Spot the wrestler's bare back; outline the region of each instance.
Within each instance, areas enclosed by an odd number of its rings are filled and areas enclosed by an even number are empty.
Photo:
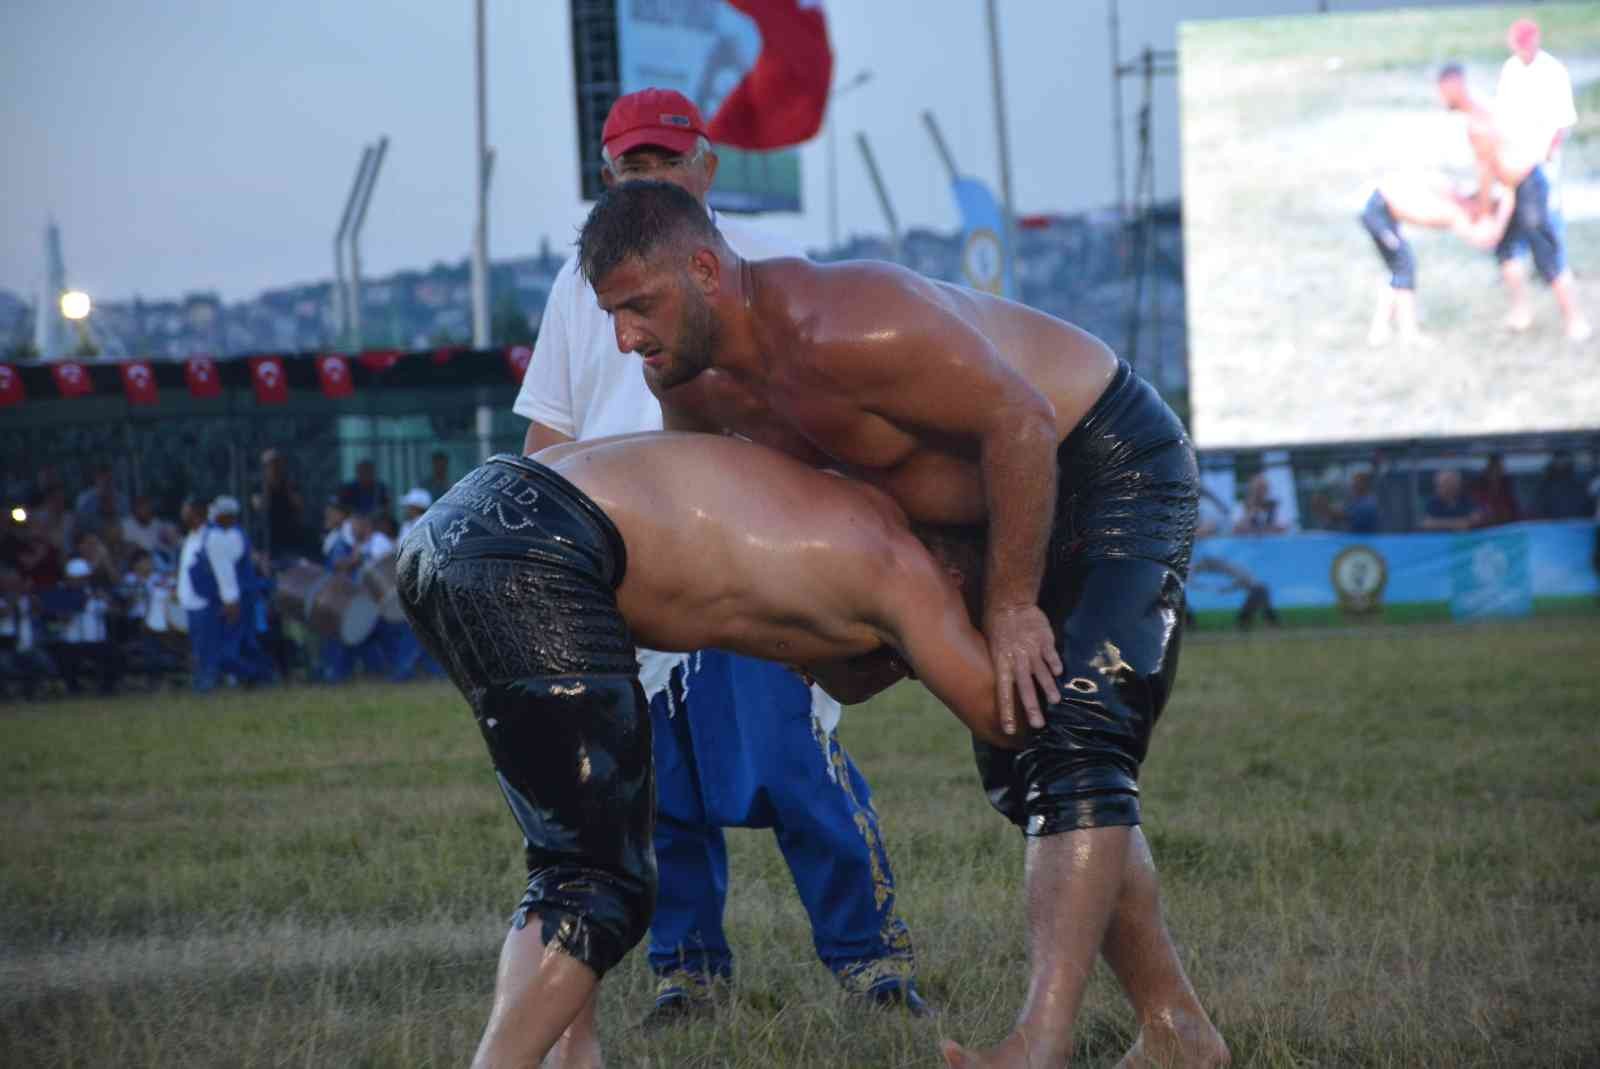
[[[769,357],[757,399],[716,369],[661,395],[665,410],[675,405],[690,418],[682,425],[733,430],[816,464],[818,455],[889,493],[917,523],[980,524],[985,521],[985,498],[976,455],[969,444],[923,434],[879,412],[870,381],[841,383],[841,368],[853,375],[916,355],[919,379],[933,392],[960,393],[973,360],[995,360],[1042,395],[1052,407],[1058,442],[1080,422],[1114,376],[1117,362],[1110,350],[1093,336],[1061,320],[998,297],[930,279],[891,265],[871,263],[818,264],[783,258],[752,263],[755,307],[765,329],[758,342]],[[795,431],[803,443],[785,439],[782,429]]]
[[[854,657],[895,641],[885,597],[898,569],[932,563],[906,528],[903,514],[887,496],[869,486],[809,468],[762,446],[722,436],[660,432],[564,443],[539,452],[533,458],[567,478],[600,506],[620,530],[630,554],[618,595],[619,608],[640,645],[665,650],[724,648],[798,665]]]

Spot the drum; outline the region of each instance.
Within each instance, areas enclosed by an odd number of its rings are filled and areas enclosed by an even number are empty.
[[[396,575],[396,558],[391,554],[368,564],[361,574],[362,586],[378,605],[379,613],[383,620],[392,623],[404,623],[406,618],[399,597]]]
[[[348,647],[358,645],[370,636],[378,623],[378,603],[363,588],[346,576],[331,572],[312,562],[302,561],[278,573],[273,603],[282,616],[303,621],[312,631],[327,637],[337,638]]]

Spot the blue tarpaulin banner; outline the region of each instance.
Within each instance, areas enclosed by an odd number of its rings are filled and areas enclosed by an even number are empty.
[[[962,270],[966,283],[973,288],[1009,298],[1016,296],[1015,284],[1004,253],[1006,230],[1001,207],[986,185],[974,178],[960,176],[952,182],[952,191],[961,215],[963,229]]]
[[[1319,532],[1260,537],[1211,537],[1197,541],[1189,588],[1189,605],[1197,613],[1237,611],[1252,585],[1264,585],[1277,610],[1311,610],[1297,615],[1331,619],[1412,618],[1469,619],[1526,615],[1600,605],[1600,579],[1595,572],[1596,524],[1584,520],[1517,524],[1475,531],[1361,536]]]

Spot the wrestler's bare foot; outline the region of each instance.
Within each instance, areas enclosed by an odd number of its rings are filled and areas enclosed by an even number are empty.
[[[1566,332],[1568,340],[1577,343],[1585,342],[1593,336],[1593,330],[1589,322],[1585,319],[1579,319],[1568,326]]]
[[[1066,1053],[1057,1054],[1034,1046],[1032,1050],[1024,1037],[1014,1032],[998,1045],[983,1051],[972,1051],[951,1040],[944,1040],[941,1046],[948,1069],[1056,1069],[1066,1063]]]
[[[1532,326],[1533,319],[1531,310],[1525,309],[1517,309],[1508,313],[1503,321],[1504,328],[1514,332],[1524,332]]]
[[[1381,326],[1374,325],[1369,331],[1367,338],[1367,344],[1374,348],[1380,348],[1388,344],[1394,335],[1389,325],[1385,324]]]
[[[1219,1069],[1231,1064],[1231,1056],[1221,1036],[1206,1018],[1179,1014],[1169,1015],[1166,1019],[1145,1022],[1134,1044],[1117,1065],[1116,1069]]]

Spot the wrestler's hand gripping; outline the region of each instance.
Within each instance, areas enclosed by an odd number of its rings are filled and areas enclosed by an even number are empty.
[[[1043,729],[1045,723],[1039,697],[1042,691],[1046,706],[1060,700],[1056,678],[1064,669],[1055,645],[1055,638],[1048,619],[1036,605],[1026,605],[999,607],[987,613],[984,629],[996,675],[997,703],[1002,729],[1007,735],[1017,731],[1015,700],[1019,695],[1029,724],[1033,729]]]

